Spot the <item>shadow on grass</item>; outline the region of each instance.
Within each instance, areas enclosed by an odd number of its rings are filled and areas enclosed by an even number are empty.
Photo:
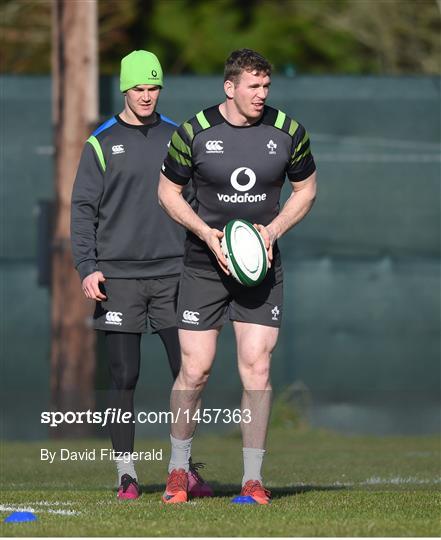
[[[316,491],[333,491],[350,490],[352,486],[342,485],[296,485],[290,486],[271,487],[270,492],[271,490],[272,499],[279,499],[285,497]],[[238,484],[223,484],[216,482],[209,482],[215,493],[214,498],[230,497],[239,495],[242,487]],[[165,484],[142,484],[141,489],[142,493],[158,493],[162,495],[165,489]]]
[[[35,486],[15,485],[1,490],[2,495],[5,496],[10,491],[16,492],[25,489],[32,491],[42,491],[49,490],[52,492],[75,492],[79,493],[84,492],[98,492],[117,493],[117,486],[111,487],[108,485],[90,485],[82,484],[81,486],[75,485],[69,485],[59,486],[46,484],[48,485],[40,485],[37,489]],[[291,485],[289,486],[269,486],[273,500],[309,492],[352,490],[352,485]],[[215,493],[214,498],[231,497],[239,495],[241,490],[241,485],[237,484],[224,484],[214,481],[209,482]],[[161,497],[165,489],[165,483],[157,484],[149,483],[151,484],[141,484],[141,492],[147,494],[157,494]],[[1,501],[4,497],[0,497]]]

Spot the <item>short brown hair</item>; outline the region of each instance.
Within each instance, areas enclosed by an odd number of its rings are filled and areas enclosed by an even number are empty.
[[[237,84],[240,76],[243,71],[251,72],[256,71],[259,73],[264,73],[270,77],[272,70],[272,65],[260,54],[253,50],[245,48],[233,51],[225,62],[224,77],[224,81],[229,80]]]

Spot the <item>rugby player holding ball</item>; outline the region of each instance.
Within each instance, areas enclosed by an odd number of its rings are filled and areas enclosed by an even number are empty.
[[[282,300],[283,276],[277,239],[302,220],[311,208],[316,194],[316,167],[311,153],[309,137],[304,127],[281,111],[266,105],[271,81],[271,65],[264,57],[248,48],[233,52],[226,61],[224,77],[225,102],[202,111],[179,127],[173,135],[167,156],[162,167],[158,193],[160,203],[172,218],[187,229],[183,272],[181,276],[177,310],[182,366],[172,390],[171,407],[176,419],[178,409],[190,411],[190,415],[180,415],[170,431],[172,448],[167,484],[163,499],[166,504],[188,501],[188,481],[189,459],[196,422],[190,419],[200,406],[200,397],[209,375],[215,355],[218,335],[227,318],[232,320],[237,344],[238,367],[243,387],[242,409],[249,409],[252,421],[242,424],[244,470],[241,495],[258,504],[269,504],[271,494],[263,486],[261,474],[271,401],[270,366],[271,354],[277,341],[282,315]],[[233,219],[243,219],[255,224],[265,242],[271,267],[261,283],[251,288],[239,284],[230,274],[220,243],[226,223]],[[196,191],[197,207],[196,212],[185,200],[181,192],[191,178]],[[291,183],[292,193],[280,211],[279,198],[286,175]]]

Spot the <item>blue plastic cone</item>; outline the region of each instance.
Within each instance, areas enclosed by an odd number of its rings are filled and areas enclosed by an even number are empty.
[[[235,496],[237,497],[233,498],[231,502],[237,504],[257,504],[257,502],[250,496]]]
[[[26,522],[33,521],[37,520],[37,516],[34,513],[30,512],[17,511],[12,513],[4,519],[5,524],[6,523],[11,523]]]

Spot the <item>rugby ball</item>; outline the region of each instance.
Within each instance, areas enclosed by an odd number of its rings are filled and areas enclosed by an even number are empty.
[[[264,241],[260,233],[252,224],[245,220],[240,219],[236,219],[228,222],[223,230],[224,235],[221,242],[221,248],[226,258],[228,267],[233,277],[241,284],[248,287],[252,287],[258,285],[265,278],[268,268],[268,256]]]

